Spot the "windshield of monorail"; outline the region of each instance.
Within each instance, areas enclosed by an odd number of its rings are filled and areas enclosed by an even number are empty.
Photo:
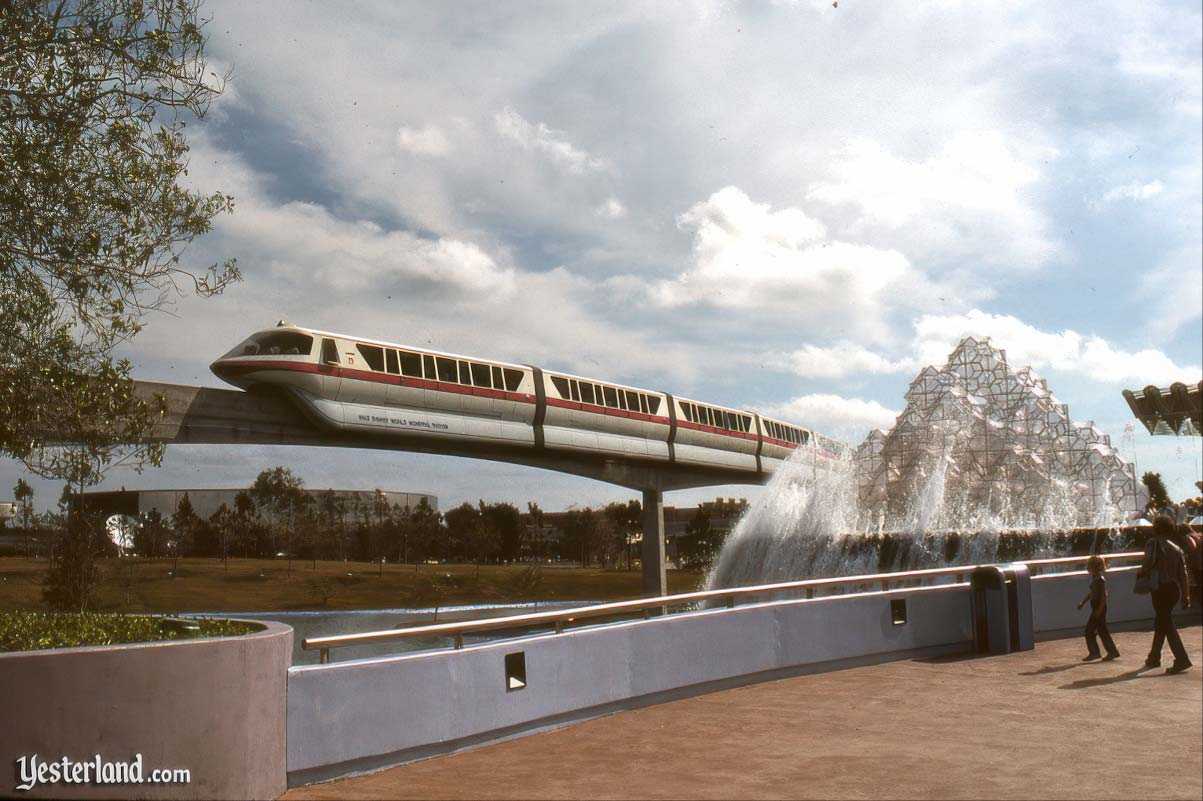
[[[229,352],[225,357],[249,356],[256,355],[310,355],[313,345],[313,336],[294,331],[270,331],[255,334]]]

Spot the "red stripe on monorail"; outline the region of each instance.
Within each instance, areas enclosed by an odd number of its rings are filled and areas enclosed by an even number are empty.
[[[535,395],[416,378],[384,373],[378,373],[351,368],[327,366],[305,362],[273,361],[253,362],[217,362],[214,366],[221,370],[244,373],[268,370],[280,370],[332,376],[347,379],[467,395],[535,404]]]
[[[638,412],[613,408],[557,398],[549,397],[547,399],[547,404],[555,407],[636,420],[665,425],[669,425],[669,418]]]
[[[755,441],[758,439],[756,434],[734,431],[691,422],[683,419],[678,419],[677,423],[679,427],[699,431],[705,433],[710,433],[729,437]]]
[[[763,440],[767,444],[771,444],[790,449],[795,449],[800,446],[796,444],[788,441],[782,440],[765,435]]]

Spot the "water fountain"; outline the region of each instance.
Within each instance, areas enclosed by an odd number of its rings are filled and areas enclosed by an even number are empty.
[[[872,431],[852,456],[832,470],[814,470],[812,456],[801,449],[779,471],[759,502],[740,520],[719,557],[707,583],[712,587],[738,586],[776,581],[1056,555],[1122,543],[1120,528],[1143,502],[1132,465],[1124,461],[1092,422],[1077,423],[1030,368],[1011,369],[1004,353],[984,339],[965,338],[940,370],[930,366],[920,372],[905,393],[907,404],[890,431]]]

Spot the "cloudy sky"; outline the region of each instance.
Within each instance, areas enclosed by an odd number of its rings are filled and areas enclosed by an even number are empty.
[[[869,429],[891,425],[909,380],[925,363],[941,364],[962,335],[990,336],[1016,366],[1031,364],[1078,419],[1094,419],[1142,469],[1161,469],[1175,495],[1184,495],[1200,469],[1200,441],[1123,435],[1131,416],[1119,390],[1200,378],[1203,300],[1202,23],[1198,2],[892,2],[490,3],[250,3],[209,1],[209,51],[215,70],[232,69],[228,89],[203,122],[189,127],[194,185],[235,195],[236,210],[188,252],[196,265],[236,256],[246,280],[215,300],[184,299],[152,323],[130,351],[142,378],[219,386],[206,365],[250,332],[282,318],[307,326],[556,368],[773,413],[858,444]],[[549,510],[626,498],[624,489],[527,468],[431,456],[210,446],[174,449],[159,471],[113,474],[109,486],[238,486],[275,463],[289,464],[312,486],[427,490],[446,508],[465,499],[536,501]],[[719,495],[756,496],[755,487],[670,493],[665,502],[680,505]],[[11,486],[20,471],[3,464],[0,486]]]

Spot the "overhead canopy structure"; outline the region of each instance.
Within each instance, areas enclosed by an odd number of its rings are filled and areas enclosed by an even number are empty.
[[[1203,436],[1203,380],[1192,387],[1178,381],[1166,388],[1159,388],[1153,385],[1146,386],[1143,390],[1124,390],[1123,394],[1133,413],[1152,435]]]

